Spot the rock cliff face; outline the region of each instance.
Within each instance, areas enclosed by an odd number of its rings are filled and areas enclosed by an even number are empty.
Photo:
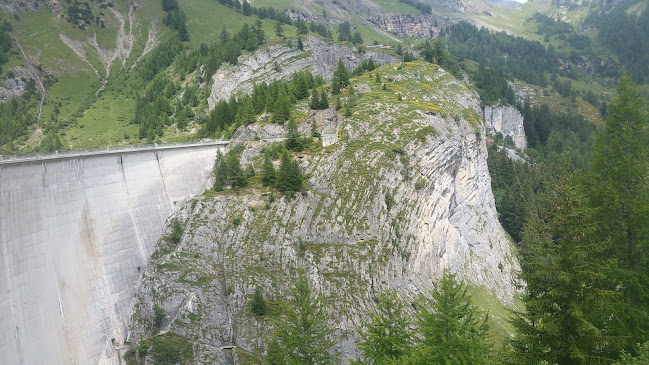
[[[366,52],[359,54],[351,48],[334,43],[329,44],[315,37],[308,37],[304,51],[298,50],[295,44],[290,46],[285,42],[272,44],[266,48],[240,60],[237,66],[220,68],[213,77],[213,82],[210,96],[208,100],[209,108],[213,109],[217,102],[239,93],[251,93],[255,83],[267,82],[290,77],[293,73],[304,70],[308,70],[315,74],[322,75],[325,80],[330,81],[339,59],[342,59],[348,69],[352,69],[359,65],[362,61],[371,58],[376,62],[381,65],[395,62],[395,57],[379,52]]]
[[[373,16],[368,19],[371,23],[383,30],[393,33],[400,37],[431,38],[437,37],[442,29],[448,25],[447,18],[437,16],[413,15],[394,15],[390,16]]]
[[[484,108],[484,115],[485,125],[489,133],[494,134],[501,133],[505,137],[511,137],[516,147],[522,149],[526,149],[527,145],[523,121],[523,117],[517,109],[511,106],[499,105],[491,105]]]
[[[511,278],[518,265],[506,235],[498,222],[486,160],[485,132],[478,100],[473,94],[446,72],[432,65],[408,63],[404,71],[384,67],[380,71],[388,90],[382,90],[369,74],[353,80],[356,94],[343,93],[343,99],[354,99],[354,113],[344,118],[331,109],[310,116],[320,130],[337,130],[338,140],[329,146],[294,155],[308,179],[308,189],[292,198],[275,195],[254,180],[251,187],[241,191],[206,195],[193,208],[189,205],[181,216],[188,226],[178,249],[151,262],[141,282],[132,330],[133,336],[150,336],[154,304],[160,305],[167,314],[161,330],[179,334],[193,343],[196,363],[229,363],[263,354],[272,324],[269,319],[252,317],[249,310],[251,295],[259,285],[272,309],[281,307],[297,268],[305,268],[313,288],[329,300],[328,310],[346,363],[355,353],[356,329],[375,305],[372,299],[383,290],[393,287],[406,302],[432,289],[437,278],[448,268],[473,285],[486,287],[504,301],[510,303],[515,290]],[[270,141],[243,142],[242,164],[260,168],[263,149],[270,146]],[[239,133],[241,137],[278,133],[271,128],[253,127]]]

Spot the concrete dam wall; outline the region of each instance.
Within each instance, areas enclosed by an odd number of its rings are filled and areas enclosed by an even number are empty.
[[[127,340],[127,323],[130,319],[133,297],[141,270],[146,266],[169,217],[188,199],[204,190],[211,174],[217,149],[226,147],[223,142],[190,146],[158,148],[145,151],[119,152],[18,163],[0,164],[0,246],[2,257],[0,264],[0,364],[117,364],[114,348]]]

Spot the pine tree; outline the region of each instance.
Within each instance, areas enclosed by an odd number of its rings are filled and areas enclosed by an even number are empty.
[[[282,123],[289,119],[291,110],[291,105],[289,101],[285,91],[283,87],[280,87],[278,93],[277,99],[273,105],[272,122],[277,122]]]
[[[225,159],[223,155],[219,149],[216,158],[214,172],[215,170],[215,181],[213,187],[214,191],[220,191],[224,190],[227,182],[227,167]]]
[[[273,187],[275,183],[276,179],[276,172],[269,153],[267,152],[264,156],[264,161],[262,165],[261,179],[263,186],[268,186]]]
[[[301,171],[297,163],[290,158],[287,150],[284,150],[281,157],[280,167],[277,176],[277,187],[281,192],[290,193],[296,192],[301,190],[302,183],[303,179]]]
[[[431,293],[431,298],[421,298],[418,303],[417,324],[417,329],[420,339],[416,351],[406,363],[415,364],[488,364],[488,358],[490,345],[487,338],[489,329],[487,320],[488,316],[481,316],[479,312],[471,303],[471,297],[467,290],[466,284],[458,282],[455,276],[446,272],[438,283],[438,289]]]
[[[414,339],[413,334],[408,330],[411,325],[409,317],[404,310],[404,306],[397,297],[394,291],[379,295],[376,312],[370,313],[370,321],[363,324],[363,326],[359,331],[361,341],[357,344],[357,348],[362,352],[363,359],[363,363],[372,364],[383,364],[387,362],[397,360],[410,354]]]
[[[260,288],[256,287],[251,303],[251,311],[254,315],[258,317],[263,316],[266,314],[266,304],[262,293]]]
[[[350,75],[349,72],[341,59],[340,58],[338,64],[334,72],[332,83],[332,93],[337,94],[342,89],[349,86]]]
[[[532,216],[525,225],[521,245],[528,254],[521,257],[523,269],[519,277],[527,283],[523,300],[526,310],[515,314],[511,322],[516,330],[516,335],[510,342],[513,353],[509,361],[513,364],[536,364],[542,360],[552,364],[585,364],[596,363],[604,359],[597,353],[604,346],[618,341],[607,334],[597,323],[600,315],[611,319],[609,307],[617,295],[614,290],[601,289],[601,285],[610,269],[612,261],[597,257],[603,245],[596,233],[596,224],[593,219],[593,210],[584,204],[585,200],[568,176],[564,174],[549,206],[542,212],[541,217]]]
[[[298,131],[298,126],[294,119],[291,118],[287,125],[287,135],[285,141],[285,145],[287,149],[293,151],[298,151],[296,152],[302,151],[303,147],[301,141],[300,135]]]
[[[227,184],[231,186],[232,188],[245,187],[247,186],[247,179],[243,170],[240,164],[240,157],[231,150],[226,156],[227,173],[226,177]]]
[[[319,100],[320,101],[318,110],[319,109],[323,110],[329,108],[329,104],[326,92],[324,89],[321,92]]]
[[[622,297],[614,304],[616,323],[601,323],[612,335],[616,334],[624,338],[623,349],[631,353],[635,344],[644,342],[649,336],[649,223],[649,147],[649,127],[647,123],[649,114],[645,108],[646,100],[642,99],[630,76],[625,76],[620,79],[617,89],[618,95],[609,105],[605,127],[596,138],[590,171],[587,182],[591,205],[595,212],[595,220],[597,224],[597,235],[603,243],[608,243],[601,253],[601,259],[614,258],[618,264],[610,277],[609,289],[622,291]],[[609,351],[614,358],[621,349],[611,345]]]
[[[312,94],[309,105],[311,109],[316,110],[320,109],[320,103],[321,105],[319,94],[315,88],[314,88],[312,92]]]
[[[274,322],[274,329],[268,349],[268,360],[271,364],[304,365],[316,365],[337,364],[339,360],[339,353],[332,353],[335,342],[332,338],[333,331],[328,325],[328,320],[322,300],[311,291],[306,274],[300,270],[291,290],[291,299],[286,309],[286,316],[282,319]]]
[[[300,51],[303,51],[304,50],[304,46],[302,41],[301,38],[298,38],[297,46]]]
[[[278,19],[275,24],[275,33],[277,37],[283,37],[284,33],[282,24]]]

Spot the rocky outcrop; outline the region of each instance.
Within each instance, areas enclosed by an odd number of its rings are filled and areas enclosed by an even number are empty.
[[[359,65],[363,60],[372,59],[381,65],[396,62],[395,58],[391,55],[379,52],[365,52],[361,54],[346,46],[335,43],[328,43],[316,37],[308,37],[303,51],[297,49],[296,45],[284,42],[272,44],[247,57],[240,59],[238,66],[221,67],[212,78],[211,94],[208,100],[209,108],[213,109],[217,102],[228,98],[239,93],[251,93],[255,83],[270,82],[276,79],[290,78],[296,71],[308,70],[315,74],[322,75],[325,80],[329,81],[340,58],[350,70]]]
[[[524,149],[528,146],[527,145],[523,121],[523,117],[519,111],[512,106],[506,105],[491,105],[484,108],[484,115],[485,125],[488,133],[493,134],[501,133],[503,138],[510,137],[517,148]]]
[[[383,67],[381,74],[388,84],[386,92],[367,75],[360,80],[370,91],[356,94],[355,108],[352,116],[344,117],[329,109],[320,118],[329,130],[336,130],[339,140],[330,146],[294,155],[308,179],[308,188],[293,197],[274,195],[257,183],[244,190],[211,195],[180,217],[188,222],[184,238],[176,251],[152,262],[141,281],[132,329],[133,336],[150,336],[154,304],[160,305],[168,313],[162,329],[181,335],[193,344],[196,363],[225,363],[230,356],[263,354],[272,325],[270,320],[252,316],[249,309],[250,299],[256,287],[260,287],[271,306],[278,309],[286,298],[296,268],[304,268],[314,289],[328,299],[331,324],[346,362],[355,355],[356,329],[376,305],[372,299],[382,291],[391,288],[408,303],[434,287],[435,280],[447,269],[474,285],[486,287],[505,302],[511,302],[515,289],[511,276],[519,268],[508,238],[498,222],[486,160],[485,127],[481,122],[479,102],[473,93],[436,65],[409,63],[404,71]],[[247,141],[243,143],[242,164],[259,168],[264,150],[272,146],[269,141]],[[252,138],[252,132],[274,134],[269,128],[248,126],[240,135]],[[308,120],[300,123],[305,130]]]
[[[392,15],[390,16],[373,16],[368,19],[371,23],[383,30],[390,32],[400,37],[431,38],[435,38],[439,35],[440,31],[448,25],[448,19],[443,17],[430,15]]]
[[[28,71],[23,68],[16,67],[11,71],[17,76],[15,77],[6,79],[0,82],[0,102],[5,102],[20,96],[24,93],[27,82],[30,76]]]

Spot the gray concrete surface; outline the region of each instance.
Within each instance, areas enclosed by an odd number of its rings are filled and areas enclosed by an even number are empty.
[[[198,145],[164,146],[128,151],[96,151],[91,154],[80,153],[63,156],[41,156],[37,158],[4,160],[0,164],[0,246],[2,258],[0,262],[0,364],[117,364],[117,356],[113,356],[113,349],[127,339],[126,329],[140,272],[147,264],[168,218],[188,199],[204,190],[211,173],[217,149],[225,148],[225,143],[207,143]]]

